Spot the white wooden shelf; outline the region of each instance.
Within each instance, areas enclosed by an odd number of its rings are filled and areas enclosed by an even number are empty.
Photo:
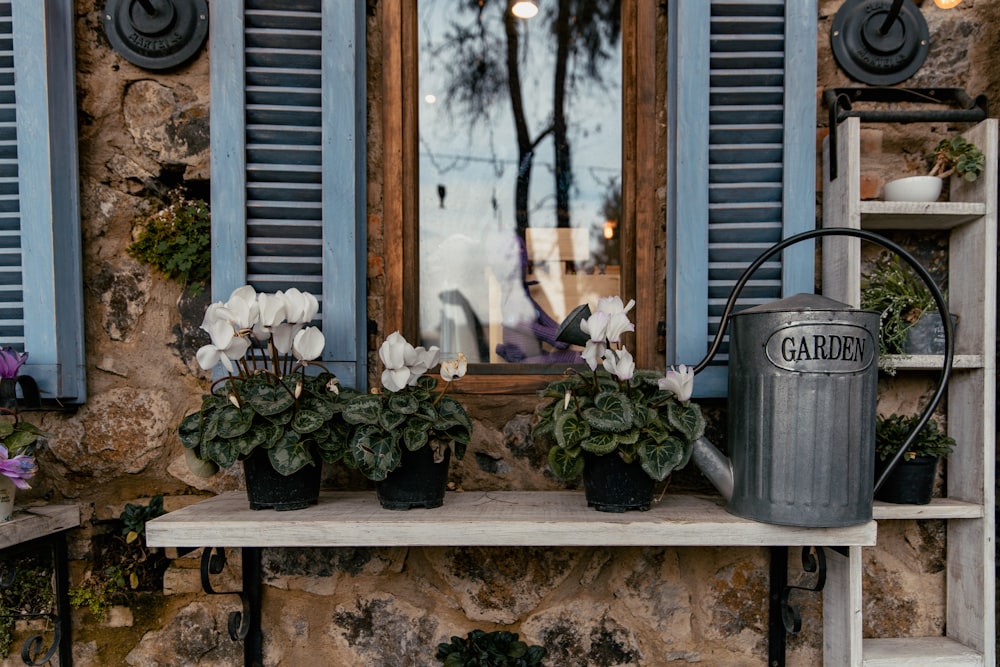
[[[921,637],[915,638],[869,639],[863,641],[864,659],[862,664],[866,667],[986,667],[982,654],[945,637]]]
[[[958,444],[947,461],[947,488],[956,498],[935,498],[927,505],[898,505],[876,502],[873,512],[876,521],[937,519],[947,521],[945,600],[948,637],[862,639],[864,611],[870,606],[863,593],[862,548],[849,547],[846,556],[833,553],[824,599],[824,664],[828,667],[966,667],[993,667],[996,661],[994,481],[995,477],[997,205],[998,120],[986,119],[964,134],[987,154],[985,170],[975,182],[951,181],[949,201],[928,203],[864,201],[860,199],[860,120],[848,117],[837,129],[837,146],[825,141],[824,164],[829,164],[829,152],[834,150],[841,172],[837,179],[824,176],[824,227],[948,233],[948,307],[961,318],[956,329],[953,368],[947,390],[947,430]],[[828,237],[823,242],[823,294],[856,307],[860,304],[861,245],[858,240]],[[943,359],[940,355],[894,355],[882,366],[897,371],[940,371]]]
[[[0,550],[80,526],[80,511],[77,505],[45,505],[20,509],[16,511],[10,521],[0,523]]]
[[[980,504],[945,498],[933,498],[928,505],[917,505],[897,504],[875,501],[873,511],[875,520],[955,519],[968,518],[977,519],[985,517],[986,509]]]
[[[886,367],[898,370],[941,370],[944,361],[942,355],[889,355],[886,360]],[[952,370],[982,369],[985,363],[983,355],[975,354],[954,354],[952,361]]]
[[[947,230],[976,220],[986,214],[986,204],[979,202],[938,202],[928,203],[906,202],[859,201],[861,228],[873,230],[907,230],[924,231]]]
[[[373,491],[322,493],[318,505],[295,511],[250,510],[243,491],[224,494],[170,513],[146,523],[146,539],[149,546],[204,547],[463,546],[830,546],[873,545],[877,539],[875,521],[839,528],[803,528],[764,524],[727,513],[720,498],[668,494],[647,512],[607,513],[588,508],[582,491],[502,492],[447,493],[444,506],[430,510],[390,511],[381,508]]]

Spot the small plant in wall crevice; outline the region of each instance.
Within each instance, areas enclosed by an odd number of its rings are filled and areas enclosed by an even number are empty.
[[[208,203],[202,199],[190,199],[182,190],[174,190],[166,197],[170,203],[159,208],[151,214],[136,221],[134,240],[127,249],[130,256],[157,269],[170,279],[177,281],[197,295],[210,280],[211,258],[211,215]]]
[[[477,629],[468,633],[465,638],[453,636],[450,643],[440,643],[437,648],[436,657],[444,667],[531,667],[542,666],[547,653],[545,647],[538,645],[531,646],[520,640],[518,634],[507,631],[493,631],[488,633]]]

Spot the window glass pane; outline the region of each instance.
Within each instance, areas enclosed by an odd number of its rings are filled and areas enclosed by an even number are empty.
[[[514,0],[420,0],[418,7],[419,103],[420,344],[440,346],[445,357],[461,350],[473,362],[512,363],[577,362],[579,349],[554,342],[557,326],[574,307],[620,291],[620,265],[618,247],[621,200],[621,77],[620,0],[537,0],[539,15],[529,19],[514,18],[508,11]]]

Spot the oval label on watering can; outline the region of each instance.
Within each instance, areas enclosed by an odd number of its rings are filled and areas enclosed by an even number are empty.
[[[783,370],[806,373],[856,373],[864,370],[877,360],[878,348],[870,331],[859,325],[840,323],[823,323],[808,322],[791,324],[777,330],[769,336],[765,346],[766,356],[773,365]]]

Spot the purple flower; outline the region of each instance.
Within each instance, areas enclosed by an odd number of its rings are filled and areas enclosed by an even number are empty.
[[[0,444],[0,473],[10,478],[16,487],[20,489],[29,489],[30,487],[25,480],[32,478],[38,469],[33,456],[21,454],[17,455],[12,458],[8,458],[8,449],[4,446]]]
[[[19,369],[26,361],[28,357],[28,352],[19,353],[10,346],[0,349],[0,378],[6,379],[15,378],[18,374]]]

